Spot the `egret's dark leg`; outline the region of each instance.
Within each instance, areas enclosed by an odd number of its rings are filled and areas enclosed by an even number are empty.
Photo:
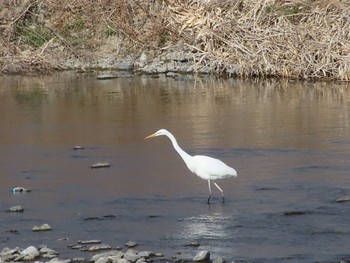
[[[222,197],[223,204],[225,202],[224,193],[224,192],[219,186],[219,185],[214,182],[214,184],[218,189],[221,193]]]
[[[211,194],[212,194],[211,189],[211,185],[210,180],[208,180],[209,194],[207,202],[207,204],[210,204]]]

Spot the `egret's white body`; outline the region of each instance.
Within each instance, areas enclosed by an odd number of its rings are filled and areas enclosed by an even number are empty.
[[[221,193],[223,202],[224,202],[224,193],[222,189],[218,185],[214,180],[232,177],[237,177],[237,172],[232,168],[228,166],[220,160],[208,156],[200,155],[191,156],[181,149],[177,142],[175,137],[168,131],[164,129],[158,131],[144,138],[146,139],[163,135],[168,137],[171,141],[174,148],[185,162],[189,170],[201,178],[208,181],[209,192],[208,201],[208,205],[211,197],[211,180]]]

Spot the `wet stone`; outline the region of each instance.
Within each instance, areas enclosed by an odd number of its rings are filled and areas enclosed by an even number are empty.
[[[20,205],[15,205],[17,206],[14,206],[10,208],[9,208],[8,212],[23,212],[24,211],[24,207]]]
[[[58,252],[54,250],[47,247],[42,247],[39,251],[39,252],[41,256],[42,257],[46,259],[49,259],[57,257],[59,254]]]
[[[88,251],[91,252],[95,252],[103,250],[110,250],[111,248],[111,246],[106,244],[100,244],[98,245],[92,246],[88,248]]]
[[[81,244],[100,244],[101,242],[101,240],[79,240],[78,243]]]
[[[350,196],[348,195],[344,196],[343,196],[336,199],[336,202],[343,203],[341,202],[346,202],[350,201]]]
[[[124,255],[124,253],[120,251],[116,250],[112,250],[107,252],[97,254],[92,257],[90,261],[93,262],[101,261],[102,260],[107,259],[108,261],[108,258],[121,259]]]
[[[44,224],[40,226],[33,226],[32,231],[36,232],[39,231],[51,231],[52,229],[50,225],[45,223],[46,224]]]

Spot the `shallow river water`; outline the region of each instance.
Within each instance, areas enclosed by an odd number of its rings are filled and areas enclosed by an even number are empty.
[[[264,81],[245,81],[204,77],[182,76],[175,78],[122,75],[119,79],[97,80],[94,74],[62,73],[43,77],[4,76],[0,78],[0,179],[0,248],[44,244],[60,252],[60,258],[83,256],[89,259],[92,255],[66,247],[80,240],[98,239],[114,247],[123,246],[129,239],[139,243],[137,249],[164,253],[167,258],[192,259],[199,250],[210,250],[212,259],[221,255],[229,262],[334,262],[350,255],[350,202],[335,202],[339,198],[350,194],[350,87],[343,84],[318,83],[268,80]],[[225,191],[226,202],[222,204],[219,191],[213,187],[212,205],[207,205],[208,187],[206,182],[190,173],[166,137],[143,140],[142,138],[164,127],[173,133],[184,150],[192,154],[204,154],[219,158],[237,170],[239,177],[216,181]],[[32,232],[32,226],[47,223],[53,228],[50,232]],[[24,213],[7,213],[7,209],[15,205],[24,205]],[[12,193],[11,189],[17,186],[33,189],[30,193]],[[95,162],[109,162],[110,168],[90,169]],[[197,241],[201,247],[184,246]],[[84,146],[83,150],[72,150],[75,145]]]

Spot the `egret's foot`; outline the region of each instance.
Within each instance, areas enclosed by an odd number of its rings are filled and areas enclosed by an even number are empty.
[[[211,195],[208,196],[207,204],[210,205],[210,203]]]

